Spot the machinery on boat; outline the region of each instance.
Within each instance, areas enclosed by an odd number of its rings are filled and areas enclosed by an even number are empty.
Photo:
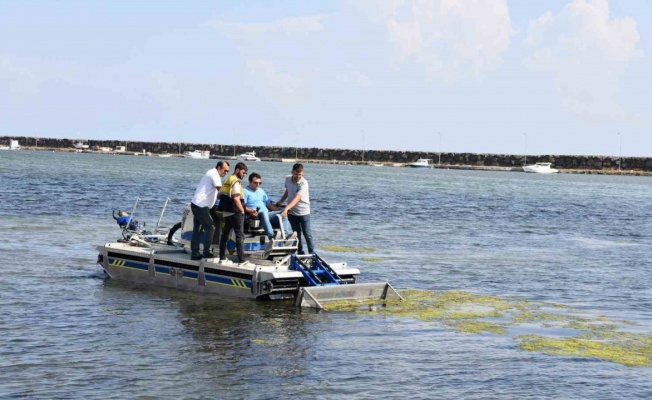
[[[245,253],[248,263],[238,264],[232,260],[235,245],[227,247],[230,254],[226,260],[211,259],[191,260],[189,247],[193,226],[192,212],[188,205],[184,210],[182,222],[170,230],[160,225],[169,202],[167,198],[155,228],[150,231],[133,219],[140,199],[137,199],[130,214],[121,212],[119,217],[114,217],[122,229],[122,238],[113,243],[107,243],[96,248],[99,252],[97,261],[112,279],[198,292],[261,300],[294,300],[296,306],[322,309],[325,302],[333,301],[402,298],[388,282],[358,283],[359,270],[344,263],[329,263],[317,254],[298,255],[297,251],[298,239],[286,236],[281,228],[272,240],[250,220],[245,223]],[[177,241],[172,237],[177,227],[182,231]]]

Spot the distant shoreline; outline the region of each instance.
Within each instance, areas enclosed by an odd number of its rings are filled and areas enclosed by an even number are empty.
[[[22,146],[23,150],[55,152],[78,152],[102,155],[160,156],[162,154],[166,154],[170,157],[179,158],[184,158],[183,154],[162,153],[156,154],[149,152],[123,151],[125,152],[84,150],[80,151],[74,148]],[[590,169],[586,168],[582,169],[560,168],[559,174],[583,174],[606,175],[637,176],[652,176],[652,171],[637,170],[599,169]],[[367,166],[374,164],[377,166],[381,165],[385,167],[407,167],[410,162],[391,162],[344,160],[330,159],[332,160],[312,159],[304,159],[300,158],[297,162],[324,164],[349,165]],[[469,165],[461,164],[457,165],[445,164],[433,164],[432,169],[466,170],[485,171],[503,171],[522,172],[522,166],[513,166],[509,167],[503,166]],[[296,159],[288,159],[261,157],[261,161],[278,162],[294,162]],[[220,155],[211,155],[211,159],[220,159],[233,160],[234,156]],[[529,156],[528,159],[533,159],[537,156]]]

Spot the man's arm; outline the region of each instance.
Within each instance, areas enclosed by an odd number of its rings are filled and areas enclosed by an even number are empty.
[[[281,214],[283,218],[287,217],[287,215],[288,211],[294,207],[301,199],[302,195],[297,193],[293,199],[288,204],[284,209]]]
[[[240,192],[243,190],[240,183],[239,182],[232,186],[232,198],[239,213],[244,214],[245,212],[243,202],[240,201],[241,196]]]
[[[284,202],[282,201],[285,201],[288,195],[288,191],[287,188],[286,188],[283,195],[279,201],[274,204],[277,206],[278,206]]]
[[[237,208],[239,213],[244,214],[245,212],[244,207],[241,201],[240,200],[240,194],[233,194],[232,197],[236,207]]]

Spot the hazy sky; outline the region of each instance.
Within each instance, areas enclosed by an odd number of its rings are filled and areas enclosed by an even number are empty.
[[[527,146],[527,154],[585,154],[618,155],[620,145],[624,156],[652,156],[652,44],[652,2],[647,0],[485,0],[199,1],[195,0],[173,1],[50,1],[0,1],[0,135],[106,139],[282,146],[436,151],[441,151],[522,154]]]

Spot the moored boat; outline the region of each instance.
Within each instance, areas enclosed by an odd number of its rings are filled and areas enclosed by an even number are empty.
[[[416,168],[432,168],[432,159],[422,159],[420,158],[415,162],[408,164],[409,167]]]
[[[210,151],[206,150],[203,151],[199,150],[196,150],[192,151],[188,151],[184,152],[184,158],[203,159],[209,159],[210,155]]]
[[[21,148],[19,144],[18,140],[16,140],[10,139],[9,144],[9,146],[0,146],[0,150],[20,150]]]
[[[257,157],[254,151],[250,152],[248,152],[240,154],[241,155],[236,156],[236,159],[242,161],[257,162],[262,160],[258,157]]]
[[[551,168],[551,163],[547,162],[548,163],[537,163],[532,165],[524,166],[523,168],[524,172],[530,173],[534,173],[549,174],[557,173],[560,171],[557,169]]]

